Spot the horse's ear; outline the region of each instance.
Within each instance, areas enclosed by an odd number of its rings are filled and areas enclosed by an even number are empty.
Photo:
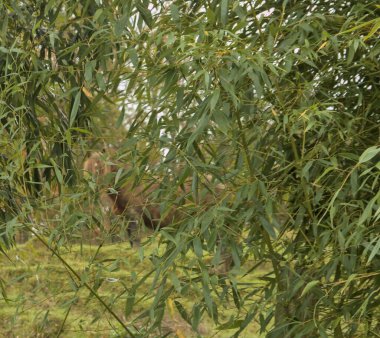
[[[102,176],[109,172],[107,169],[107,166],[104,161],[102,157],[103,157],[101,153],[97,152],[93,152],[88,155],[88,156],[86,160],[84,161],[83,166],[83,170],[88,173],[94,175],[98,176]]]

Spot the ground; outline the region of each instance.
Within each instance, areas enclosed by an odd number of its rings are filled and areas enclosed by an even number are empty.
[[[3,297],[0,296],[0,337],[103,337],[116,336],[112,327],[118,327],[116,323],[94,297],[90,297],[88,291],[84,288],[78,289],[65,266],[35,238],[12,249],[6,255],[0,254],[0,263]],[[133,312],[125,316],[127,297],[123,290],[153,268],[149,255],[149,248],[144,248],[146,254],[142,255],[141,250],[132,249],[128,242],[103,245],[99,251],[97,245],[89,244],[76,244],[69,248],[60,249],[60,255],[92,286],[95,279],[103,282],[96,291],[100,296],[109,303],[118,315],[128,322],[129,318],[135,318],[151,305],[154,295],[150,289],[154,275],[149,276],[138,289],[135,299],[140,301],[133,307]],[[162,335],[169,332],[169,337],[196,337],[190,326],[183,320],[174,304],[173,299],[167,301],[163,322]],[[210,318],[204,315],[198,329],[202,337],[230,337],[237,330],[218,331]],[[240,337],[261,337],[256,331],[258,326],[253,321]],[[236,310],[231,299],[231,304],[225,304],[221,322],[227,322],[230,315]],[[196,295],[189,293],[187,299],[181,298],[182,305],[191,308]]]

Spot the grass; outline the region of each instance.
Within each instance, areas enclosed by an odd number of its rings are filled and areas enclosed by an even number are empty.
[[[7,252],[8,258],[4,255],[0,255],[0,268],[5,292],[0,302],[0,337],[104,337],[115,336],[120,327],[116,321],[86,289],[78,284],[63,265],[38,239],[34,238],[26,243],[16,247]],[[152,261],[148,258],[150,247],[144,247],[145,252],[144,256],[137,250],[131,248],[128,242],[104,245],[99,251],[97,245],[85,244],[76,244],[69,248],[60,249],[60,254],[74,270],[80,274],[82,280],[95,288],[97,292],[127,324],[152,306],[156,290],[150,289],[155,275],[151,274],[137,290],[135,303],[132,313],[125,317],[125,312],[129,289],[145,274],[154,269]],[[190,326],[181,317],[172,300],[167,301],[163,320],[162,331],[152,336],[168,333],[170,337],[196,337]],[[199,326],[199,334],[204,337],[230,337],[237,329],[218,332],[212,320],[204,315]],[[182,294],[181,302],[185,308],[191,308],[194,301],[201,298],[194,289],[189,291],[184,298]],[[225,322],[236,310],[233,304],[223,304],[224,310],[221,317],[221,322]],[[252,322],[240,337],[259,337],[256,324]],[[136,327],[144,321],[142,319],[133,322]],[[184,258],[191,264],[192,257]]]

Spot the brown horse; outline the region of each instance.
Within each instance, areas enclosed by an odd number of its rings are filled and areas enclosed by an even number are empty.
[[[137,184],[133,184],[133,176],[123,180],[122,186],[107,189],[101,196],[101,200],[104,205],[111,205],[113,212],[117,215],[123,215],[129,219],[129,223],[127,230],[132,245],[134,243],[131,239],[139,224],[142,224],[153,230],[171,225],[183,219],[188,215],[181,211],[181,205],[195,203],[206,207],[214,202],[217,195],[219,195],[224,188],[223,184],[215,184],[212,189],[212,179],[209,175],[204,177],[204,186],[208,187],[209,191],[207,194],[203,194],[201,198],[193,198],[192,181],[185,182],[181,187],[175,189],[173,198],[179,202],[164,211],[159,207],[164,198],[153,198],[154,193],[157,193],[162,187],[162,183],[156,178]],[[111,165],[106,164],[101,153],[93,152],[85,161],[83,167],[85,171],[95,175],[99,180],[109,174],[119,172],[120,169],[126,172],[130,172],[131,168],[125,165],[121,166]]]

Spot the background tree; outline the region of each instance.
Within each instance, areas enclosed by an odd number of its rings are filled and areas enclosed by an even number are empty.
[[[192,180],[192,202],[180,207],[191,216],[155,235],[143,248],[158,247],[149,255],[155,267],[151,290],[156,290],[152,307],[134,320],[143,320],[137,327],[118,320],[129,333],[147,335],[161,325],[167,301],[175,299],[173,303],[196,333],[202,317],[209,316],[221,330],[235,328],[237,337],[253,320],[259,323],[260,331],[271,336],[337,336],[374,335],[378,330],[379,202],[379,52],[379,8],[375,1],[228,1],[136,1],[40,1],[4,2],[0,52],[2,144],[11,144],[2,153],[2,186],[10,185],[2,203],[2,211],[21,209],[3,220],[4,247],[8,246],[14,226],[23,226],[34,232],[26,215],[31,213],[37,219],[48,198],[59,189],[59,220],[53,228],[48,220],[42,220],[53,247],[68,242],[81,224],[102,223],[102,219],[75,210],[87,200],[95,197],[93,181],[82,179],[78,169],[86,151],[113,144],[117,150],[111,157],[115,162],[132,164],[137,174],[143,173],[160,178],[162,188],[155,195],[163,213],[179,203],[174,193],[185,181]],[[215,193],[205,178],[210,174],[227,188],[210,208],[203,208],[196,203],[198,194]],[[128,314],[137,301],[132,297],[143,281],[138,279],[125,291]],[[234,267],[226,274],[215,273],[227,250],[231,255]],[[114,189],[130,179],[121,171],[114,178]],[[190,294],[195,294],[192,308],[180,301]],[[233,304],[236,309],[229,319],[224,318],[225,309]],[[255,274],[260,282],[244,283],[244,277]],[[86,284],[94,296],[94,287]]]

